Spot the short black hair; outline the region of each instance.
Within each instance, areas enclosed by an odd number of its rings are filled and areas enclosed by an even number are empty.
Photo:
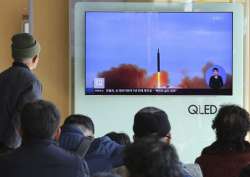
[[[24,107],[21,113],[21,127],[24,139],[37,138],[41,139],[45,139],[52,138],[60,123],[60,114],[58,110],[54,104],[48,101],[40,100],[31,103],[27,103]]]
[[[127,145],[131,143],[129,136],[125,133],[121,133],[111,132],[105,135],[107,136],[112,140],[119,144],[123,145]]]
[[[142,138],[140,141],[136,141],[132,144],[127,146],[125,149],[125,155],[124,162],[129,172],[130,176],[156,177],[182,177],[182,173],[180,167],[178,156],[174,147],[168,144],[161,141],[155,137],[151,136],[146,138]]]
[[[212,128],[216,130],[217,139],[218,141],[227,143],[229,142],[238,143],[243,142],[246,135],[249,130],[250,126],[250,120],[249,113],[244,109],[237,105],[223,105],[220,109],[218,113],[213,121]]]
[[[89,130],[91,130],[93,133],[94,135],[95,131],[94,124],[91,118],[87,116],[79,114],[73,114],[69,116],[65,119],[64,124],[64,125],[75,124],[80,125],[84,127]]]
[[[219,70],[216,66],[215,68],[214,66],[213,71],[219,71]]]

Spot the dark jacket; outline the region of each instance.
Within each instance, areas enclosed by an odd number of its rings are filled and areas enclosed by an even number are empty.
[[[223,87],[223,81],[221,76],[217,76],[217,79],[215,76],[211,76],[209,82],[209,84],[210,88],[215,89],[219,89]]]
[[[111,171],[113,168],[118,167],[123,165],[123,152],[124,146],[120,145],[113,141],[109,138],[109,137],[105,136],[103,137],[94,139],[94,140],[91,144],[87,153],[85,157],[85,159],[87,163],[91,174],[98,172]],[[75,152],[79,145],[82,139],[86,138],[81,131],[76,127],[71,125],[67,125],[62,128],[62,131],[60,139],[60,146],[65,149],[70,151]]]
[[[205,148],[202,152],[201,156],[196,159],[196,164],[197,162],[200,166],[202,170],[203,174],[204,177],[239,177],[240,172],[242,168],[249,164],[250,164],[250,145],[248,142],[244,142],[244,149],[238,150],[234,148],[224,148],[227,146],[224,146],[217,142],[216,142],[211,145]]]
[[[84,167],[82,162],[79,157],[68,152],[59,147],[53,140],[33,140],[28,142],[25,142],[22,146],[11,153],[0,157],[0,172],[1,176],[6,177],[88,177],[88,170],[86,166]]]
[[[19,136],[16,130],[20,125],[19,120],[19,113],[22,108],[27,102],[31,102],[36,100],[41,99],[42,89],[41,84],[35,76],[30,70],[27,66],[21,63],[17,63],[15,62],[12,67],[4,71],[0,75],[0,133],[0,144],[5,144],[7,147],[14,148],[21,144],[20,143],[21,138]]]

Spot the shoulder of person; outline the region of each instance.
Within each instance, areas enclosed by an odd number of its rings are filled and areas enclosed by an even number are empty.
[[[206,147],[202,150],[201,155],[213,154],[217,152],[218,147],[218,143],[216,141],[214,142],[210,145]]]
[[[40,85],[40,81],[39,81],[34,73],[30,70],[26,68],[22,67],[12,67],[10,71],[10,75],[18,75],[21,80],[24,80],[30,83],[36,83]]]
[[[102,136],[104,137],[97,138],[92,142],[91,147],[92,148],[97,148],[101,151],[105,153],[113,153],[113,151],[119,150],[124,148],[124,146],[119,144],[112,140],[107,136]]]
[[[77,175],[75,176],[80,177],[88,177],[89,173],[89,170],[85,160],[81,159],[79,156],[74,153],[63,149],[56,145],[54,148],[56,149],[54,150],[58,152],[57,153],[58,158],[62,158],[64,160],[61,160],[63,164],[64,162],[65,164],[66,169],[67,168],[66,166],[71,167],[69,168],[74,168]]]
[[[201,169],[199,165],[200,164],[195,164],[197,163],[193,164],[185,164],[183,165],[185,169],[188,173],[190,176],[195,177],[202,177],[203,176],[202,173]]]

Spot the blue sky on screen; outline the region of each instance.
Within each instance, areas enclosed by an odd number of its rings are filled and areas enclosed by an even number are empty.
[[[227,73],[232,74],[232,13],[163,13],[107,12],[87,12],[86,19],[86,87],[93,87],[93,79],[102,71],[108,70],[112,67],[117,67],[121,64],[134,64],[141,68],[147,69],[148,75],[155,73],[157,68],[156,58],[157,54],[157,49],[160,48],[161,58],[161,70],[165,70],[169,73],[170,85],[176,86],[180,83],[184,75],[191,77],[197,76],[202,78],[202,68],[207,62],[211,62],[224,68]]]

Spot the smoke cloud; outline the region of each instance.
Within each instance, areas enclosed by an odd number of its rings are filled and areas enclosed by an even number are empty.
[[[145,82],[146,74],[147,73],[146,70],[140,68],[135,65],[129,64],[123,64],[117,67],[112,67],[110,70],[99,73],[98,76],[99,77],[105,78],[105,87],[108,88],[143,88]]]
[[[147,75],[147,71],[144,69],[138,67],[138,66],[130,64],[122,64],[117,67],[112,67],[110,70],[102,72],[98,74],[98,77],[105,78],[105,87],[108,88],[156,88],[157,86],[157,73],[152,74],[154,75],[149,76]],[[162,71],[161,73],[160,71],[160,82],[163,87],[167,85],[169,81],[169,77],[167,72],[166,71]]]

